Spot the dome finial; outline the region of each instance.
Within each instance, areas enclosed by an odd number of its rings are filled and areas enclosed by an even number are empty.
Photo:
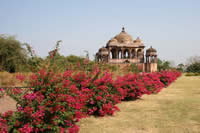
[[[125,28],[123,26],[122,28],[122,32],[125,32]]]

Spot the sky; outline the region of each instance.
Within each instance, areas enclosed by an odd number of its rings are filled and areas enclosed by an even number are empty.
[[[0,0],[0,34],[12,35],[16,36],[16,39],[23,43],[29,43],[40,57],[44,57],[48,55],[48,52],[54,48],[57,41],[62,40],[60,48],[60,53],[65,56],[73,54],[79,56],[83,56],[87,53],[83,51],[87,50],[92,58],[101,46],[106,46],[107,41],[121,32],[121,28],[125,27],[126,32],[131,35],[135,39],[139,36],[143,41],[146,48],[153,47],[158,51],[158,57],[164,60],[168,60],[176,64],[185,62],[190,56],[200,55],[200,0]]]

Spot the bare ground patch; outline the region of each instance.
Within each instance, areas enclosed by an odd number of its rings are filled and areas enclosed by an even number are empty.
[[[4,97],[0,98],[0,113],[3,113],[9,110],[15,111],[16,109],[16,101],[15,100],[8,96],[2,96]]]

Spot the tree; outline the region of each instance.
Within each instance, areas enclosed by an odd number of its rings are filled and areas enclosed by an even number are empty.
[[[89,59],[89,52],[86,50],[83,51],[86,53],[85,59],[86,58],[88,61]]]
[[[177,70],[181,72],[184,72],[184,66],[185,68],[184,64],[181,63],[177,65]]]
[[[196,73],[200,73],[200,56],[191,56],[191,57],[187,59],[186,70],[186,72]]]
[[[171,69],[170,64],[170,62],[168,61],[162,60],[158,58],[157,61],[158,71],[164,70]]]
[[[16,40],[14,36],[10,36],[0,35],[0,71],[2,71],[15,72],[20,70],[24,70],[24,64],[27,60],[27,51],[22,47],[23,45],[20,41]]]
[[[199,73],[200,73],[200,62],[196,62],[192,64],[191,64],[186,68],[186,72]]]
[[[197,62],[200,62],[200,56],[192,56],[187,59],[187,63],[185,64],[189,65],[193,64]]]
[[[43,59],[42,58],[37,56],[32,48],[28,43],[24,43],[25,47],[26,46],[28,53],[29,57],[27,61],[27,66],[29,69],[30,70],[33,72],[37,72],[40,68],[43,61]]]

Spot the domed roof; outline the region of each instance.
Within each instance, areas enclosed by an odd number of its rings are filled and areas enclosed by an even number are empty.
[[[104,47],[102,47],[101,49],[100,47],[98,54],[103,55],[108,55],[108,49]]]
[[[98,50],[101,52],[108,51],[108,49],[104,47],[103,47]]]
[[[117,35],[112,39],[114,40],[115,38],[118,42],[123,43],[129,42],[133,42],[133,38],[127,33],[125,32],[125,28],[123,27],[121,32],[119,32],[121,33]]]
[[[142,41],[138,36],[135,41],[136,42],[137,42],[141,43]]]
[[[156,49],[152,48],[152,45],[150,48],[145,51],[148,52],[157,52]]]
[[[113,43],[117,43],[118,42],[115,38],[111,38],[113,39],[109,40],[109,44],[110,42]]]

